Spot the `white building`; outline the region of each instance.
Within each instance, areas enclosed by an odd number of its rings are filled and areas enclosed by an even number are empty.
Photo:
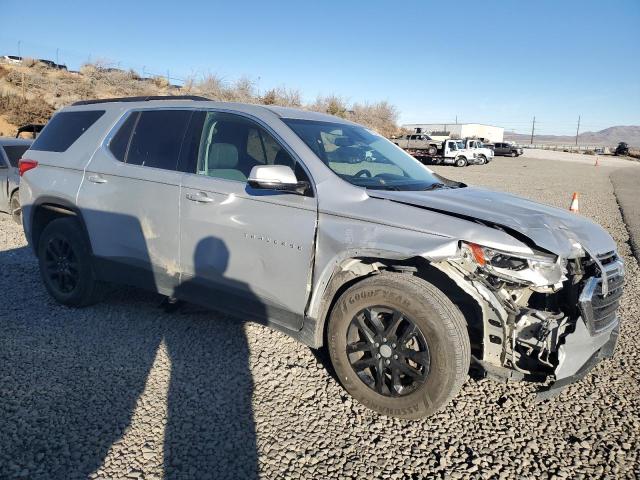
[[[455,123],[451,124],[405,124],[402,128],[418,133],[425,133],[436,139],[448,138],[452,136],[459,138],[464,138],[471,137],[481,139],[488,142],[503,142],[504,132],[504,128],[494,126],[475,123]]]

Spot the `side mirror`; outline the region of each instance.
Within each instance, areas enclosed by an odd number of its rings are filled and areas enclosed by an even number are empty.
[[[290,167],[282,165],[263,165],[253,167],[250,173],[247,183],[252,187],[258,189],[265,189],[289,192],[303,195],[310,187],[309,183],[305,181],[298,181],[293,171]]]

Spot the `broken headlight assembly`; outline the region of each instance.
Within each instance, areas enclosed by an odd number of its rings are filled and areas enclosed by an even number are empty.
[[[461,242],[461,253],[464,260],[470,262],[483,272],[504,281],[534,287],[544,287],[553,286],[555,290],[560,289],[564,280],[566,280],[566,262],[554,255],[539,253],[530,255],[516,254],[487,247],[472,243]]]

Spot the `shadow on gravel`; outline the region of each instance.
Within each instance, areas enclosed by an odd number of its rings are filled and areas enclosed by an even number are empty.
[[[0,291],[4,297],[0,304],[0,478],[61,479],[85,479],[101,469],[109,451],[122,437],[131,424],[133,414],[163,340],[171,360],[162,468],[164,478],[254,478],[258,476],[256,438],[252,407],[253,382],[248,363],[249,349],[241,321],[180,311],[173,315],[161,314],[137,290],[123,289],[126,297],[89,308],[76,310],[57,305],[43,289],[36,261],[26,248],[0,252]],[[201,241],[194,254],[196,276],[178,287],[181,293],[202,286],[202,276],[247,294],[251,289],[223,278],[229,253],[222,241],[212,238]],[[146,459],[137,442],[124,458],[115,458],[108,469],[123,478],[139,469],[130,463],[133,456],[143,469],[148,461],[157,465],[159,459]],[[143,405],[142,430],[151,447],[163,434],[152,430],[151,424],[161,425],[153,408]],[[137,245],[145,244],[139,227]],[[141,260],[150,265],[149,257]]]

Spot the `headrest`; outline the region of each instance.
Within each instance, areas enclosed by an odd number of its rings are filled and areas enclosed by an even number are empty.
[[[237,167],[239,160],[238,155],[238,151],[235,145],[224,143],[214,143],[209,146],[208,167],[210,169],[233,169]]]
[[[348,137],[344,136],[338,136],[334,139],[333,143],[337,146],[342,147],[347,147],[352,145],[353,143]]]

